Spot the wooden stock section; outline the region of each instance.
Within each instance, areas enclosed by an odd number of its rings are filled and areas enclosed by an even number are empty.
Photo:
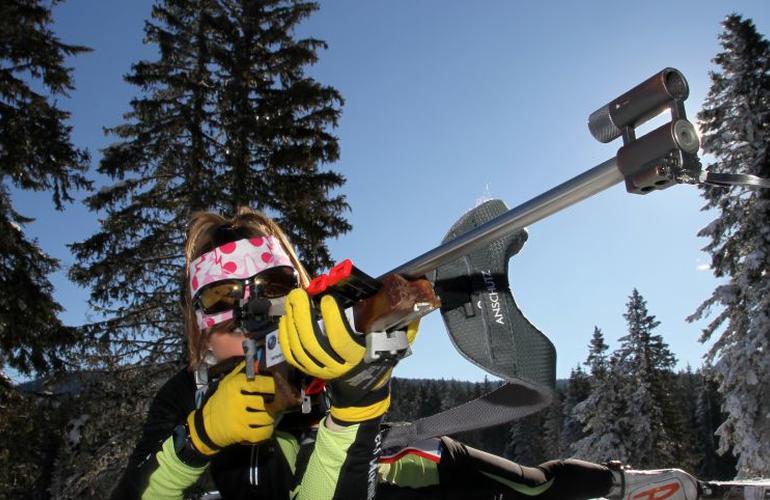
[[[275,382],[275,395],[266,397],[265,400],[265,408],[268,413],[275,418],[288,410],[295,409],[300,406],[302,402],[297,382],[293,383],[289,380],[291,375],[288,371],[291,369],[288,363],[282,362],[265,370],[268,374],[272,376]]]
[[[275,418],[287,411],[299,407],[302,403],[297,376],[297,372],[293,372],[293,368],[284,362],[275,365],[269,368],[265,368],[264,363],[260,365],[255,360],[255,373],[273,377],[275,384],[275,395],[265,395],[265,408],[268,413]],[[209,375],[211,381],[224,376],[235,368],[244,358],[240,356],[235,356],[219,363],[209,368]]]
[[[425,279],[410,281],[398,275],[387,275],[382,281],[382,287],[375,295],[358,302],[354,306],[354,313],[355,327],[359,332],[366,333],[377,331],[389,331],[393,326],[402,325],[404,321],[412,321],[441,306],[440,300],[436,295],[430,282]]]

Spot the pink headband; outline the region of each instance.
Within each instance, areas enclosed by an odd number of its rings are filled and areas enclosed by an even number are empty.
[[[280,266],[294,267],[293,263],[277,238],[270,236],[238,240],[222,245],[192,261],[189,267],[191,297],[195,297],[196,293],[206,285],[229,279],[247,279],[267,269]],[[216,324],[233,318],[233,310],[208,315],[196,308],[196,318],[200,329],[210,328]]]

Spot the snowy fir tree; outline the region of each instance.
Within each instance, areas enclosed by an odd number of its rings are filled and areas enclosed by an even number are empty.
[[[605,380],[608,368],[608,358],[607,351],[609,347],[606,343],[601,329],[596,325],[589,345],[589,354],[585,364],[589,369],[589,373],[595,378]]]
[[[571,443],[571,449],[577,458],[600,462],[612,459],[627,461],[631,455],[625,431],[628,427],[625,402],[622,398],[621,391],[625,385],[625,377],[619,368],[617,360],[608,358],[606,354],[608,348],[600,328],[596,327],[589,345],[589,353],[586,363],[591,373],[589,392],[586,398],[572,409],[572,419],[581,425],[582,436]]]
[[[544,456],[550,459],[558,458],[563,456],[565,452],[564,441],[562,440],[563,428],[565,420],[563,412],[564,405],[561,392],[557,390],[555,392],[553,401],[545,411],[544,417],[543,434],[543,448]]]
[[[689,363],[685,370],[675,375],[672,374],[669,383],[671,400],[677,403],[671,407],[672,413],[664,417],[668,426],[668,433],[674,444],[674,459],[677,467],[695,473],[698,469],[703,459],[702,452],[699,446],[697,434],[697,400],[697,395],[700,391],[703,381],[703,377],[701,373],[693,371]],[[701,476],[710,478],[713,476]]]
[[[47,488],[49,478],[51,474],[51,451],[55,449],[60,440],[64,419],[59,408],[46,407],[46,411],[41,411],[41,399],[23,393],[15,389],[0,376],[0,498],[6,499],[29,498],[50,498]]]
[[[627,430],[628,441],[626,444],[631,453],[628,459],[637,468],[670,466],[675,464],[675,446],[669,430],[674,422],[669,418],[674,412],[670,392],[672,370],[676,360],[661,336],[652,332],[659,324],[654,315],[649,314],[645,300],[635,288],[626,305],[627,309],[624,315],[628,326],[628,334],[619,339],[621,344],[615,354],[616,360],[616,367],[622,374],[624,387],[620,396],[627,408],[622,422],[630,426]]]
[[[34,0],[7,0],[0,4],[0,139],[0,371],[5,363],[24,373],[41,372],[64,366],[59,347],[74,341],[73,332],[61,324],[57,316],[62,309],[52,295],[53,289],[47,275],[59,269],[59,262],[45,253],[24,231],[24,226],[33,220],[14,210],[10,189],[52,192],[54,208],[62,210],[64,202],[72,201],[71,191],[91,186],[82,174],[88,167],[88,154],[71,143],[71,128],[67,123],[69,113],[57,107],[55,99],[74,89],[71,69],[65,66],[65,58],[90,50],[84,47],[64,44],[51,30],[52,16],[50,8],[42,2]]]
[[[582,370],[581,366],[578,366],[571,371],[564,393],[562,400],[562,412],[564,419],[562,426],[561,441],[560,448],[569,456],[572,444],[582,439],[585,435],[582,422],[576,419],[574,413],[574,408],[586,399],[590,394],[591,388],[589,376]]]
[[[71,270],[71,278],[91,290],[90,304],[103,318],[83,328],[93,340],[89,354],[102,363],[173,358],[182,354],[180,290],[183,285],[183,244],[190,215],[197,210],[214,210],[230,216],[241,205],[261,209],[279,221],[299,248],[300,256],[312,271],[331,264],[325,240],[351,228],[341,214],[347,207],[344,197],[330,192],[345,182],[341,175],[320,169],[320,165],[338,159],[338,140],[327,131],[337,124],[342,100],[337,91],[303,75],[305,67],[317,61],[316,51],[326,46],[319,40],[293,38],[295,26],[318,8],[314,3],[291,1],[164,0],[153,6],[152,19],[145,26],[146,40],[159,46],[158,60],[136,62],[126,80],[140,88],[144,95],[132,101],[124,123],[110,130],[120,140],[106,148],[98,170],[116,181],[86,200],[91,210],[106,213],[98,233],[71,246],[78,262]]]
[[[697,455],[698,461],[694,471],[700,478],[727,480],[732,478],[735,474],[737,460],[732,454],[726,453],[721,455],[717,454],[718,446],[718,437],[715,432],[722,421],[727,417],[722,413],[720,407],[723,400],[718,391],[718,385],[705,374],[704,370],[700,370],[696,375],[698,379],[696,395],[693,432],[694,436],[693,446]]]
[[[698,235],[710,239],[704,250],[711,254],[713,273],[723,281],[689,319],[693,321],[706,317],[714,307],[719,310],[703,332],[702,341],[714,341],[706,357],[725,400],[726,419],[719,428],[720,452],[731,450],[738,457],[738,477],[770,476],[770,343],[770,197],[770,190],[705,187],[701,193],[707,201],[704,209],[716,211],[717,218],[700,231]],[[718,68],[711,73],[711,87],[699,116],[704,151],[713,159],[709,168],[719,172],[752,174],[770,178],[770,46],[751,21],[731,14],[725,19],[720,37],[722,51],[713,59]]]
[[[544,442],[543,427],[543,414],[536,413],[515,421],[510,426],[508,443],[504,451],[504,456],[516,462],[524,465],[535,466],[546,460],[546,446]]]

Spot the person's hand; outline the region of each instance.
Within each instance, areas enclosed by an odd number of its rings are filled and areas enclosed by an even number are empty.
[[[265,410],[265,396],[273,396],[275,392],[275,382],[271,376],[258,375],[252,380],[247,379],[245,373],[245,362],[241,362],[226,376],[220,381],[215,391],[201,408],[190,413],[188,420],[190,439],[197,450],[207,456],[214,455],[222,448],[235,443],[247,443],[254,444],[268,439],[273,435],[274,418]]]
[[[283,353],[288,363],[308,375],[328,381],[332,399],[331,415],[337,423],[356,423],[378,418],[386,412],[390,403],[390,390],[389,383],[394,361],[380,361],[372,363],[364,363],[365,347],[365,337],[354,331],[334,298],[330,295],[322,296],[320,303],[320,315],[323,320],[323,327],[319,324],[316,310],[307,293],[301,289],[295,289],[286,297],[286,312],[279,322],[279,341]],[[407,338],[411,344],[417,335],[418,320],[407,328]]]

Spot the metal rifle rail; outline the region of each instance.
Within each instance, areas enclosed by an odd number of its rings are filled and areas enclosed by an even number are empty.
[[[399,274],[407,278],[414,279],[422,277],[441,266],[451,262],[510,233],[515,232],[624,181],[625,177],[618,167],[617,156],[594,167],[516,207],[471,231],[447,243],[437,247],[380,276],[379,280],[390,274]]]
[[[684,104],[690,92],[684,74],[669,66],[592,113],[588,121],[589,130],[598,141],[608,143],[619,137],[623,137],[623,145],[613,158],[504,213],[498,217],[384,274],[380,279],[389,274],[398,274],[411,279],[419,278],[484,246],[624,181],[628,192],[642,195],[681,183],[770,188],[770,180],[751,175],[721,174],[703,171],[697,156],[699,145],[695,128],[687,119]],[[636,137],[636,128],[666,110],[672,115],[670,122],[640,137]]]

